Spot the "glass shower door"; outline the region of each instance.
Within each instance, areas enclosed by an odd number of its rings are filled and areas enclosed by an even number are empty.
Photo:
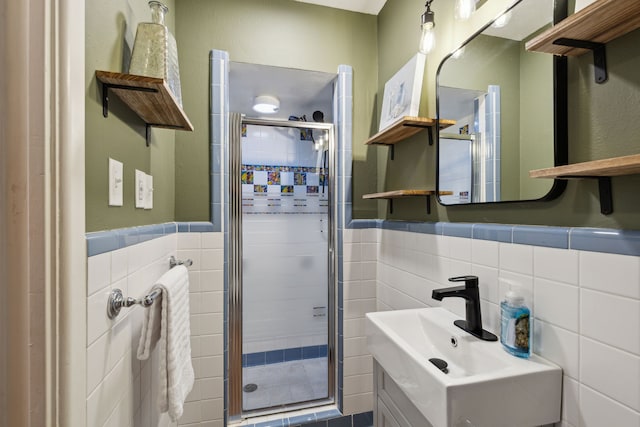
[[[300,404],[329,398],[329,354],[330,274],[329,252],[330,236],[328,170],[328,130],[304,128],[302,123],[283,126],[243,124],[241,143],[242,237],[242,411],[246,412]]]

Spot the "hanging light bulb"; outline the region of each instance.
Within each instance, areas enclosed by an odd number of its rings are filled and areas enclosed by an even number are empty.
[[[476,10],[476,0],[456,0],[455,7],[455,19],[461,21],[465,21],[469,19]]]
[[[426,9],[421,18],[421,36],[419,46],[419,51],[424,54],[430,53],[433,49],[435,45],[435,34],[434,29],[435,25],[434,16],[434,12],[430,10],[430,6],[433,0],[428,0],[425,5]]]

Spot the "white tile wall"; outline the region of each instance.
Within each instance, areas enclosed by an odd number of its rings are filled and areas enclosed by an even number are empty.
[[[87,315],[87,426],[146,427],[186,425],[191,422],[197,422],[199,426],[222,427],[223,372],[222,303],[223,286],[222,277],[222,237],[220,233],[180,233],[166,236],[122,249],[88,258]],[[117,319],[111,320],[106,317],[106,301],[112,288],[121,288],[124,294],[139,297],[147,293],[157,279],[169,269],[168,260],[172,254],[180,259],[192,258],[195,264],[189,268],[192,306],[192,354],[196,380],[193,390],[188,397],[183,416],[177,424],[171,422],[166,414],[159,414],[156,408],[155,382],[157,378],[157,351],[149,361],[137,361],[136,354],[144,309],[138,306],[122,310]]]
[[[422,235],[382,229],[378,252],[377,309],[386,310],[440,305],[429,297],[433,288],[450,286],[447,277],[471,273],[479,275],[484,327],[499,333],[499,303],[508,289],[517,287],[526,297],[534,316],[533,351],[563,367],[564,376],[562,422],[558,426],[569,427],[614,426],[640,426],[640,257],[577,251],[440,236]],[[458,315],[464,316],[463,304],[443,304]]]

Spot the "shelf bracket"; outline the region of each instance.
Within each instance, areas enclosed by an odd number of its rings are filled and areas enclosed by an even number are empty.
[[[395,145],[391,144],[393,145],[388,146],[390,147],[390,160],[392,160],[393,162],[395,155]]]
[[[612,192],[611,181],[611,177],[597,177],[598,180],[599,194],[601,213],[604,215],[610,215],[613,211]]]
[[[426,197],[426,209],[427,215],[430,215],[431,213],[431,197],[432,196],[428,195]]]
[[[393,214],[393,199],[388,199],[389,203],[389,213],[392,214]]]
[[[593,53],[593,59],[595,79],[595,83],[602,84],[608,80],[608,76],[606,60],[606,51],[605,44],[601,43],[567,38],[559,38],[553,42],[553,44],[591,50]]]
[[[145,124],[145,128],[146,146],[149,147],[150,147],[151,137],[151,125],[149,124]]]
[[[108,117],[108,106],[109,100],[108,93],[110,88],[115,89],[120,89],[136,91],[147,92],[158,92],[158,90],[153,88],[140,87],[136,87],[124,85],[115,84],[103,83],[102,99],[103,109],[103,117]]]
[[[428,142],[429,146],[432,146],[434,143],[434,137],[433,133],[434,131],[434,127],[431,127],[427,129],[428,137]]]

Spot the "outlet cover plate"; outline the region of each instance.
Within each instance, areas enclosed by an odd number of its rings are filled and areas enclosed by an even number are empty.
[[[135,208],[139,208],[144,209],[145,205],[146,191],[146,174],[142,171],[135,169],[135,176]]]
[[[109,175],[108,179],[109,185],[108,192],[109,190],[109,206],[123,206],[123,163],[113,159],[109,157]]]

